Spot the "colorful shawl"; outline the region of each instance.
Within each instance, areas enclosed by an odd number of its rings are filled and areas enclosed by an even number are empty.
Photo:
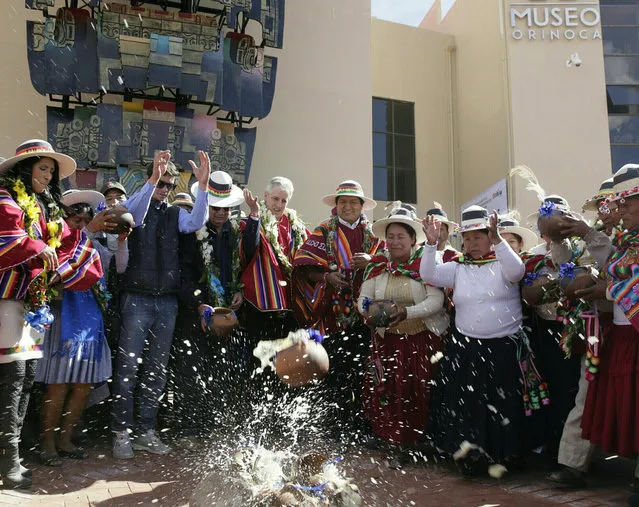
[[[403,263],[393,262],[384,254],[377,255],[372,258],[364,273],[364,280],[375,277],[387,271],[390,275],[397,276],[406,276],[417,281],[421,281],[421,277],[419,272],[421,261],[424,251],[424,246],[418,248],[410,257],[407,261]]]
[[[337,293],[323,281],[313,283],[299,273],[299,268],[306,267],[317,268],[326,273],[341,270],[350,269],[350,259],[354,253],[345,235],[338,226],[339,222],[337,214],[323,222],[311,233],[304,244],[295,254],[293,279],[294,283],[294,307],[300,326],[318,328],[324,334],[347,328],[359,321],[359,315],[355,307],[359,286],[355,282],[352,292],[344,291]],[[361,252],[373,255],[383,247],[383,241],[374,236],[368,220],[362,215],[358,226],[363,238]]]
[[[260,220],[260,241],[257,252],[242,272],[242,282],[244,286],[244,297],[260,311],[282,311],[290,309],[289,294],[291,281],[290,277],[292,261],[296,252],[304,243],[306,239],[306,229],[291,209],[281,217],[289,229],[289,241],[288,248],[290,256],[286,257],[280,244],[279,225],[273,216],[266,208],[262,206]]]
[[[452,262],[456,262],[461,264],[476,265],[481,265],[490,263],[498,261],[493,250],[490,253],[478,259],[474,259],[466,256],[461,253],[449,260]]]
[[[609,278],[608,287],[614,302],[618,304],[635,329],[639,331],[639,235],[633,232],[626,231],[616,235],[612,243],[616,249],[608,263],[606,269]]]

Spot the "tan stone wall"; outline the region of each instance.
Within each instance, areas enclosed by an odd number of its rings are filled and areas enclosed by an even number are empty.
[[[451,173],[453,157],[452,146],[451,84],[450,80],[452,36],[374,19],[372,25],[373,85],[373,96],[415,102],[416,159],[418,211],[422,214],[431,207],[433,200],[437,200],[449,210],[453,208],[454,180]],[[383,216],[383,202],[375,211],[375,218]]]

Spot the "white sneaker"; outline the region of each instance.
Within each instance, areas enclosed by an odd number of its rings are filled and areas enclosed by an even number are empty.
[[[133,449],[162,455],[170,453],[172,450],[169,446],[163,443],[159,438],[155,430],[148,430],[147,432],[134,438],[132,445]]]
[[[134,457],[134,454],[128,432],[126,430],[122,431],[118,431],[114,432],[114,438],[112,454],[117,459],[129,459]]]

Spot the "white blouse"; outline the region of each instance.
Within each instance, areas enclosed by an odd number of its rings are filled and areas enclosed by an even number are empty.
[[[449,317],[443,306],[444,302],[444,294],[440,289],[433,287],[412,279],[407,276],[403,278],[408,281],[413,295],[413,299],[416,303],[412,306],[407,306],[407,319],[422,319],[430,332],[440,336],[448,329],[450,321]],[[362,285],[358,301],[358,308],[362,308],[364,298],[367,297],[372,300],[382,300],[385,298],[386,290],[390,274],[386,272],[367,280]],[[383,328],[378,328],[378,333],[383,335]]]
[[[420,275],[424,281],[438,287],[454,288],[453,302],[456,310],[455,325],[459,332],[469,337],[478,338],[496,338],[508,336],[519,331],[522,321],[522,315],[519,282],[524,277],[525,267],[519,256],[511,249],[507,242],[502,241],[494,247],[497,261],[480,265],[456,263],[436,264],[436,246],[426,245],[420,268]]]

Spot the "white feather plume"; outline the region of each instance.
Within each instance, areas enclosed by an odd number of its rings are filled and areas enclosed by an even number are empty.
[[[516,175],[527,181],[526,190],[532,191],[536,193],[538,198],[540,202],[543,202],[546,196],[546,192],[540,185],[536,176],[530,167],[524,165],[520,165],[511,169],[510,174],[511,177]]]
[[[388,211],[390,208],[390,215],[395,214],[396,211],[402,207],[402,201],[399,200],[395,200],[397,201],[389,202],[385,207],[385,211]]]

